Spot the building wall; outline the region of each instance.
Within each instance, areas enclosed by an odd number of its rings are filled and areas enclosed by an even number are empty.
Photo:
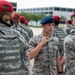
[[[75,10],[75,9],[69,8],[56,7],[41,7],[43,8],[39,7],[41,8],[28,8],[22,9],[18,9],[18,12],[25,12],[33,14],[41,14],[50,15],[54,16],[52,15],[57,15],[61,17],[62,16],[67,17],[65,18],[70,19],[70,14],[72,14]]]
[[[17,3],[15,2],[10,2],[13,6],[14,11],[17,11]]]
[[[57,15],[61,17],[62,16],[64,16],[68,19],[70,19],[70,15],[74,12],[65,12],[61,11],[57,12],[59,11],[55,11],[54,10],[53,15]]]

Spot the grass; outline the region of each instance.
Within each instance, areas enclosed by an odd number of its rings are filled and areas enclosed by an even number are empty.
[[[41,28],[41,26],[38,26],[28,25],[30,27],[37,28]]]

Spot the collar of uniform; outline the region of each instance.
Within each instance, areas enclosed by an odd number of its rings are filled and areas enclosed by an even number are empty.
[[[52,37],[52,32],[51,35],[50,34],[49,39]],[[41,32],[42,37],[44,37],[42,33]]]
[[[75,34],[75,28],[73,28],[70,32],[70,34]]]
[[[68,24],[70,25],[67,25],[67,27],[72,27],[73,29],[73,25],[72,24]]]
[[[26,27],[26,25],[24,24],[19,23],[21,24],[18,25]]]
[[[10,28],[8,26],[2,23],[0,23],[0,27],[7,27]]]

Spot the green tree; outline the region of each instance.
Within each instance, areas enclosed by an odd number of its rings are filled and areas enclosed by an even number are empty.
[[[61,16],[61,21],[65,21],[64,22],[66,21],[66,17],[65,16]]]
[[[37,24],[37,22],[42,19],[43,16],[44,18],[45,14],[31,14],[23,12],[19,12],[21,13],[17,13],[21,16],[25,16],[28,21],[36,21],[36,26]]]
[[[25,16],[28,21],[30,21],[32,18],[32,14],[27,13],[23,12],[19,13],[20,16]]]
[[[45,15],[43,14],[37,14],[33,15],[33,20],[36,21],[36,26],[37,24],[37,22],[41,20]]]

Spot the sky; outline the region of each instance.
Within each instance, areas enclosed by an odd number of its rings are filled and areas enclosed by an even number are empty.
[[[43,7],[48,7],[53,6],[64,7],[71,8],[75,8],[75,0],[5,0],[8,1],[13,2],[17,2],[17,5],[18,9],[23,8],[30,8]]]

